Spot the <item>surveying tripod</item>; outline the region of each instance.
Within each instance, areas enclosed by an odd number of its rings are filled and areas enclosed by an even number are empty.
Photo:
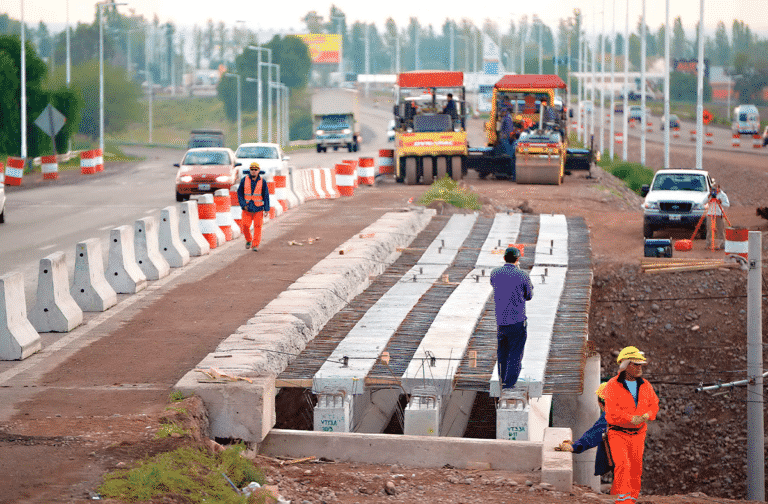
[[[714,211],[718,207],[723,217],[729,226],[733,226],[724,211],[721,201],[715,195],[711,195],[709,202],[707,203],[706,210],[699,220],[694,230],[691,240],[692,242],[698,233],[701,226],[708,216],[710,220],[711,235],[709,248],[712,252],[716,250],[715,245],[715,237],[717,229],[716,224],[718,214]]]

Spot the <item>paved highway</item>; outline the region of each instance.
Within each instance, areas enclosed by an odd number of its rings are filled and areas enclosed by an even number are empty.
[[[160,148],[126,147],[125,152],[146,159],[117,173],[111,173],[108,160],[103,173],[90,177],[82,177],[74,184],[60,184],[53,182],[44,187],[7,191],[6,222],[0,226],[0,276],[14,271],[23,273],[28,311],[35,305],[39,260],[54,252],[61,251],[66,254],[71,283],[74,266],[74,251],[77,243],[90,238],[100,238],[106,267],[110,229],[123,225],[133,225],[136,220],[148,216],[159,217],[162,208],[176,205],[174,184],[176,169],[172,164],[180,161],[183,151]],[[390,99],[377,104],[373,102],[362,108],[361,151],[351,154],[343,150],[321,154],[309,149],[303,149],[290,153],[292,166],[296,169],[312,167],[330,167],[344,159],[362,156],[377,157],[379,148],[386,148],[386,128],[391,115]]]

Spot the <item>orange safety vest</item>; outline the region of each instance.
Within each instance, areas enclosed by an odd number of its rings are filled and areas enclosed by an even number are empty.
[[[252,187],[253,182],[250,176],[248,176],[245,183],[244,188],[244,198],[247,204],[248,201],[253,201],[256,207],[263,206],[262,190],[263,184],[263,179],[260,177],[257,182],[255,188]]]
[[[636,406],[632,395],[618,379],[620,375],[611,378],[604,390],[606,404],[605,409],[605,417],[608,424],[622,428],[638,433],[645,433],[647,428],[645,423],[638,425],[631,424],[632,416],[650,413],[649,420],[654,420],[659,410],[659,400],[650,383],[645,380],[638,384],[638,401]]]

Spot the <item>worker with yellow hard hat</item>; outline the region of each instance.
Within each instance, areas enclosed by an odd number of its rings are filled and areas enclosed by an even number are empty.
[[[619,367],[619,374],[608,381],[603,392],[605,400],[605,417],[607,424],[607,438],[609,451],[614,464],[614,477],[611,494],[617,496],[615,502],[619,504],[635,503],[639,495],[641,485],[643,454],[648,421],[654,421],[659,410],[659,400],[651,384],[642,377],[647,360],[644,353],[634,346],[628,346],[620,351],[617,360]]]
[[[593,426],[589,429],[575,442],[568,440],[564,441],[555,449],[559,451],[569,451],[578,454],[583,452],[589,449],[597,447],[594,475],[600,476],[610,471],[612,467],[607,454],[604,440],[607,427],[607,423],[605,419],[605,403],[604,392],[608,382],[603,382],[598,387],[595,392],[601,412],[600,416]]]

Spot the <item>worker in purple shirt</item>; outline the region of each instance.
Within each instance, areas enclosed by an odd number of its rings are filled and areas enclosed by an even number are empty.
[[[497,353],[502,393],[512,390],[517,382],[521,369],[522,358],[527,336],[527,319],[525,311],[525,302],[532,299],[533,288],[529,275],[520,269],[516,264],[521,254],[520,249],[513,247],[508,247],[505,251],[504,256],[505,264],[493,270],[490,275],[490,281],[494,290],[495,312],[497,327]]]

